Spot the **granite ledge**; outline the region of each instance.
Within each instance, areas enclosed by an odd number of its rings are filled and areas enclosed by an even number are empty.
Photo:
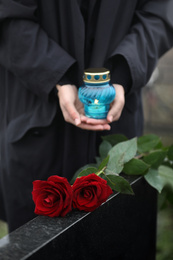
[[[91,214],[95,214],[95,211],[90,213],[83,212],[76,210],[71,211],[65,218],[59,217],[52,218],[43,216],[39,216],[30,221],[13,232],[4,237],[0,241],[0,260],[25,260],[27,259],[49,243],[65,232],[73,227],[79,222],[83,219],[88,217]],[[101,207],[110,201],[115,199],[121,193],[115,193],[110,196],[108,200],[99,207]],[[132,187],[143,177],[136,177],[134,178],[130,178],[129,182],[131,183]]]

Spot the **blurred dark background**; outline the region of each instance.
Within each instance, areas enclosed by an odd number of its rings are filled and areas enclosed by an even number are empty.
[[[151,133],[156,134],[160,136],[164,145],[169,145],[173,144],[173,49],[172,49],[164,55],[160,60],[157,67],[154,72],[149,82],[143,91],[144,112],[145,120],[145,133]],[[157,231],[157,260],[173,260],[173,205],[167,202],[162,205],[164,199],[164,194],[158,196],[158,208]],[[173,200],[173,189],[171,189],[172,202]]]

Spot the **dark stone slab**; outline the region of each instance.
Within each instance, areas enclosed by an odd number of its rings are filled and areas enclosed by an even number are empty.
[[[111,196],[108,201],[92,213],[87,213],[78,211],[74,211],[64,218],[52,218],[39,216],[25,225],[0,240],[0,260],[22,260],[26,259],[33,260],[39,259],[64,260],[68,259],[73,260],[83,259],[90,260],[104,259],[109,260],[113,259],[120,260],[151,260],[155,259],[156,229],[157,195],[155,191],[147,184],[143,178],[137,178],[132,181],[132,186],[136,196],[117,194]]]

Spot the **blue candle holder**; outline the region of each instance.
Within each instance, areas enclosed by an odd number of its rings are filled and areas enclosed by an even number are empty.
[[[110,71],[104,68],[89,68],[84,71],[84,75],[83,82],[84,80],[84,85],[79,88],[78,95],[80,100],[84,105],[84,111],[86,116],[90,118],[101,119],[105,119],[107,116],[110,107],[110,103],[114,100],[116,94],[115,89],[109,82],[110,82]]]

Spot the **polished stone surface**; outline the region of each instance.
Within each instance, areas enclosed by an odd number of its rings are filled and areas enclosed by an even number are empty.
[[[0,240],[0,259],[2,260],[47,259],[60,259],[64,260],[68,259],[80,259],[93,260],[101,259],[107,260],[111,259],[124,260],[155,260],[155,244],[156,222],[156,213],[157,199],[156,192],[145,182],[143,178],[137,178],[131,182],[135,195],[125,195],[116,193],[111,196],[106,203],[102,204],[98,209],[91,213],[82,212],[75,210],[67,215],[65,218],[52,218],[39,216],[20,228]]]

